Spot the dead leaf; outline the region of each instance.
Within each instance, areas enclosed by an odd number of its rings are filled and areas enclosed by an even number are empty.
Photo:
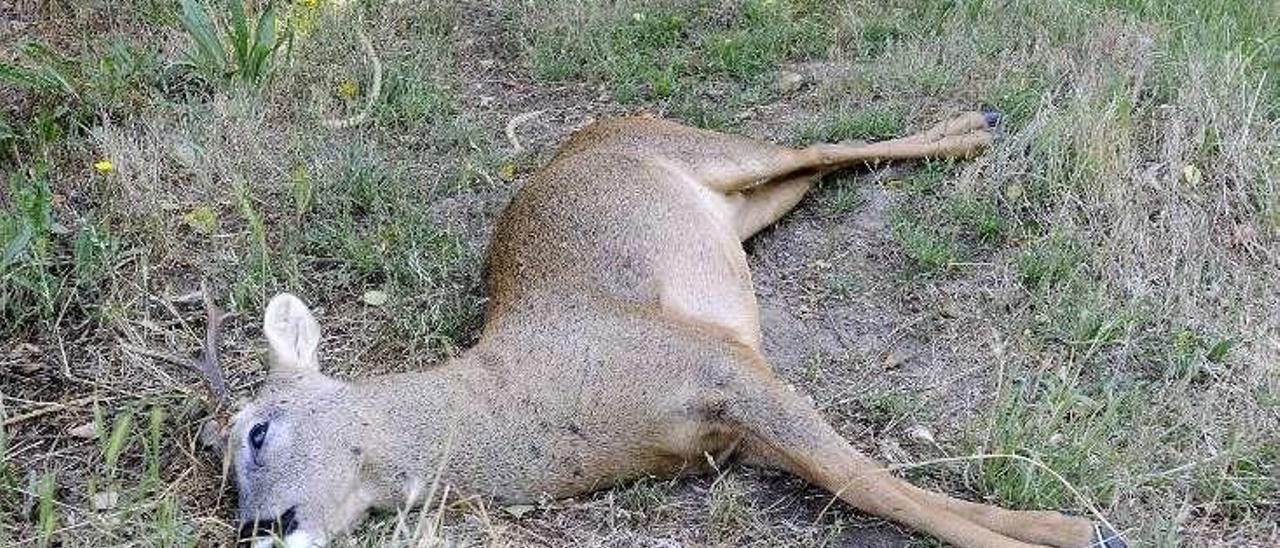
[[[70,429],[67,433],[73,437],[85,439],[97,439],[97,434],[94,422],[89,422]]]
[[[535,510],[537,508],[532,505],[511,505],[503,507],[503,510],[510,515],[518,519]]]
[[[101,511],[110,510],[116,508],[119,502],[119,494],[115,491],[101,491],[93,495],[92,500],[92,505],[95,510]]]
[[[388,300],[388,296],[386,292],[379,290],[369,290],[364,293],[362,297],[363,302],[368,305],[377,307],[386,304]]]
[[[1187,164],[1182,170],[1182,176],[1185,182],[1190,185],[1195,186],[1201,182],[1202,176],[1201,171],[1194,164]]]

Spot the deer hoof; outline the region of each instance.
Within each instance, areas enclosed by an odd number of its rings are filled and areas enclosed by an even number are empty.
[[[1121,536],[1108,526],[1104,524],[1099,523],[1095,525],[1096,539],[1092,546],[1100,548],[1128,548],[1127,544]]]
[[[995,109],[988,107],[984,107],[981,112],[988,127],[993,129],[1001,120],[1001,114]]]

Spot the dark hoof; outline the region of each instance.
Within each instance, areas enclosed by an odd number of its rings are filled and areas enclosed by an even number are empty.
[[[1128,548],[1127,544],[1122,537],[1108,526],[1104,524],[1099,523],[1095,525],[1096,540],[1092,546],[1099,548]]]
[[[985,107],[981,110],[986,123],[989,128],[993,128],[998,125],[1001,119],[1001,114],[993,108]]]

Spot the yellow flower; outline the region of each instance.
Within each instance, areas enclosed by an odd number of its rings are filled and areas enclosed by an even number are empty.
[[[320,0],[300,0],[300,4],[305,7],[310,8],[314,8],[318,6]]]
[[[354,99],[359,93],[359,87],[357,83],[349,79],[344,81],[337,86],[337,91],[338,95],[346,99]]]
[[[101,173],[105,174],[110,173],[114,171],[114,166],[112,162],[106,159],[102,159],[97,162],[93,164],[94,169]]]
[[[499,177],[504,181],[511,182],[516,178],[517,166],[513,163],[506,163],[501,166],[498,171]]]
[[[1200,170],[1194,164],[1187,164],[1182,170],[1182,175],[1185,182],[1191,185],[1198,185],[1201,181],[1202,175]]]

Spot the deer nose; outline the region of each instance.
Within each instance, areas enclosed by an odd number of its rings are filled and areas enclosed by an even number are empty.
[[[245,543],[257,538],[274,536],[281,539],[293,532],[297,529],[296,512],[297,506],[292,506],[274,519],[256,518],[249,521],[242,522],[238,536],[238,543]]]

